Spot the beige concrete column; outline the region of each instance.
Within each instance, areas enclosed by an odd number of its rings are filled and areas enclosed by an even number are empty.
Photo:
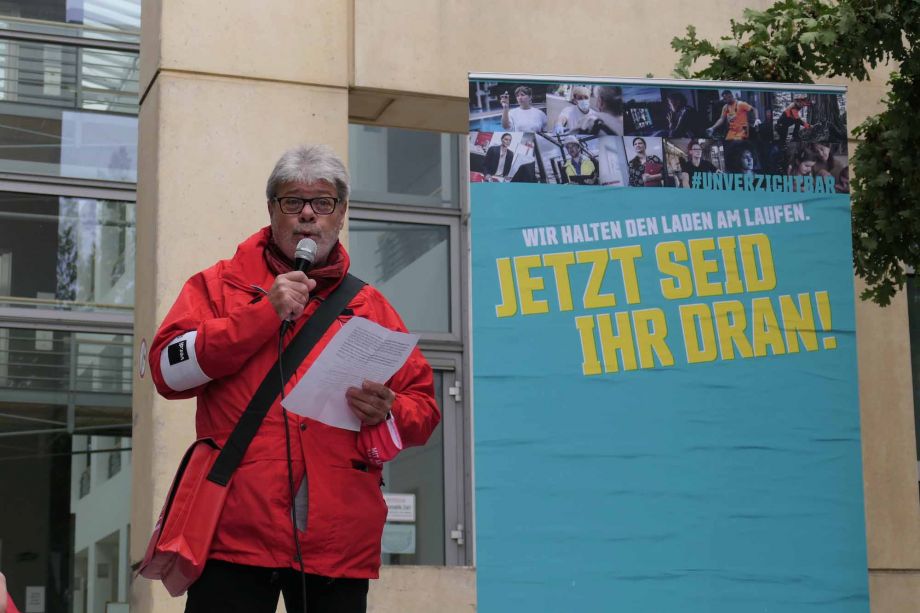
[[[920,600],[920,503],[914,423],[913,386],[906,290],[902,290],[886,309],[856,298],[856,314],[864,485],[870,601],[871,613],[914,613]],[[859,83],[838,80],[834,82],[848,85],[848,124],[851,129],[882,109],[890,67],[880,66],[870,71],[870,81]],[[856,295],[864,289],[864,284],[856,279]],[[851,155],[859,142],[851,139],[849,148]]]
[[[296,0],[215,3],[204,0],[144,0],[143,13],[138,197],[135,346],[148,343],[187,277],[220,259],[232,256],[239,242],[268,222],[264,195],[265,181],[282,150],[303,142],[326,142],[344,157],[347,153],[348,20],[346,3]],[[133,495],[131,545],[131,562],[139,562],[183,451],[194,439],[194,401],[167,401],[157,396],[148,375],[134,380]],[[135,578],[131,590],[131,610],[135,613],[182,611],[185,598],[171,599],[161,584]]]
[[[906,295],[901,291],[889,307],[881,308],[871,303],[857,302],[857,333],[865,492],[871,613],[913,613],[920,602],[920,504],[918,490],[910,348]]]
[[[870,605],[871,613],[916,613],[920,600],[920,571],[890,572],[870,571]]]
[[[369,595],[368,613],[430,613],[434,611],[438,613],[474,613],[476,609],[476,581],[475,570],[468,567],[400,566],[386,566],[381,569],[379,581],[372,583]]]

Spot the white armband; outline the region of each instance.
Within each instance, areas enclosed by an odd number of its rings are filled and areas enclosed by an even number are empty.
[[[160,369],[165,382],[173,391],[184,391],[211,381],[210,377],[205,374],[198,363],[195,347],[195,342],[197,335],[197,331],[189,331],[177,337],[168,343],[161,353],[160,358]]]

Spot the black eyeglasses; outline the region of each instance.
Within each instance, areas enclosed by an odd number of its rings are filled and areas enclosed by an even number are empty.
[[[328,215],[333,213],[339,201],[338,198],[326,196],[311,198],[287,197],[274,198],[273,200],[278,203],[280,209],[283,213],[293,215],[300,214],[304,207],[309,204],[313,212],[318,215]]]

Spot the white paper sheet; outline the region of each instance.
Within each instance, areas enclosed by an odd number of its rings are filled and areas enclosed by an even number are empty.
[[[312,418],[332,426],[356,431],[360,431],[360,421],[347,404],[344,392],[350,387],[361,387],[364,380],[384,383],[404,364],[418,340],[418,335],[392,331],[364,318],[352,317],[333,338],[304,376],[282,402],[284,408],[299,415]]]

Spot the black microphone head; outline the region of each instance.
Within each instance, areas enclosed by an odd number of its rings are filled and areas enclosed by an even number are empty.
[[[316,242],[310,238],[303,238],[298,243],[295,250],[295,269],[307,272],[313,264],[316,256],[317,246]]]

